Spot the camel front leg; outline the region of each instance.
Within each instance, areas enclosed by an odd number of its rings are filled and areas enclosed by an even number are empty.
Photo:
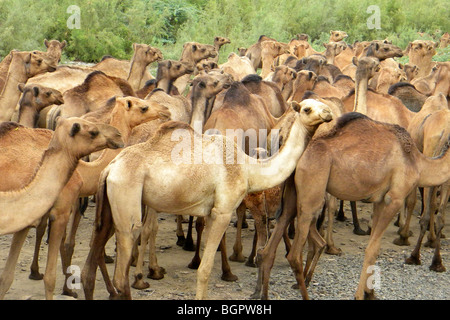
[[[338,248],[334,245],[333,236],[332,238],[333,231],[334,215],[336,211],[337,207],[337,201],[338,201],[336,197],[329,195],[328,196],[328,202],[327,206],[328,218],[327,232],[326,230],[325,240],[327,244],[326,248],[326,252],[327,254],[336,255],[340,255],[342,252],[342,250]]]
[[[156,250],[156,239],[159,226],[157,212],[147,207],[147,217],[150,221],[149,234],[148,238],[149,254],[149,263],[148,270],[149,268],[149,273],[147,277],[154,280],[158,280],[163,279],[166,272],[164,268],[159,266],[157,261]]]
[[[6,263],[5,267],[0,277],[0,299],[4,299],[5,294],[9,289],[14,279],[14,272],[19,256],[20,252],[25,240],[29,230],[29,228],[26,228],[18,232],[14,233],[12,240],[9,254]]]
[[[242,253],[243,249],[242,242],[242,226],[245,214],[246,208],[245,202],[243,201],[238,208],[236,212],[237,214],[237,223],[236,234],[235,243],[233,247],[233,253],[229,258],[231,261],[244,262],[245,258]]]
[[[408,240],[409,237],[411,236],[410,227],[411,218],[413,213],[417,198],[416,192],[415,190],[405,199],[406,205],[406,216],[404,224],[400,228],[398,232],[399,236],[399,237],[392,242],[395,244],[401,246],[409,246],[410,244]]]
[[[216,252],[219,245],[231,220],[232,212],[221,212],[218,208],[213,208],[210,215],[207,217],[206,228],[207,239],[201,262],[197,271],[197,281],[196,300],[202,300],[207,299],[207,291],[208,283],[213,265]]]
[[[30,272],[29,279],[34,280],[42,280],[44,276],[44,275],[39,272],[39,259],[40,247],[42,240],[43,237],[47,228],[48,215],[45,215],[41,220],[36,230],[35,248],[32,262],[30,268]]]

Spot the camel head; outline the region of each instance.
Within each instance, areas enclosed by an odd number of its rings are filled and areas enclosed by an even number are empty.
[[[274,58],[280,55],[290,53],[288,44],[282,43],[277,41],[273,41],[267,40],[268,41],[263,41],[261,44],[261,55],[264,60],[264,57],[269,57]]]
[[[403,51],[399,47],[392,44],[387,41],[388,40],[380,41],[376,40],[372,41],[367,51],[367,56],[377,57],[380,61],[384,60],[388,58],[401,57],[403,56]]]
[[[25,106],[30,106],[35,107],[38,112],[49,105],[60,105],[64,103],[63,96],[60,91],[37,84],[28,84],[30,85],[23,84],[19,84],[18,87],[19,91],[23,93],[19,104]]]
[[[203,72],[207,73],[214,69],[217,69],[218,67],[217,63],[211,60],[202,60],[196,64],[196,69],[198,72],[199,73]]]
[[[44,45],[45,45],[47,49],[47,53],[58,63],[60,62],[62,51],[65,47],[67,44],[66,40],[62,41],[64,42],[60,42],[57,40],[50,40],[45,39],[44,41]]]
[[[233,81],[233,79],[231,75],[222,71],[217,71],[219,72],[214,72],[200,75],[194,78],[191,83],[193,95],[200,95],[208,99],[209,99],[215,96],[224,89],[229,88]]]
[[[343,31],[335,31],[331,30],[330,33],[330,42],[337,42],[341,41],[347,37],[348,37],[347,33]]]
[[[380,71],[380,63],[378,59],[373,57],[363,57],[359,59],[355,57],[353,57],[352,61],[355,66],[357,66],[356,75],[356,79],[366,78],[366,76],[368,80],[374,76],[376,72]]]
[[[31,51],[11,51],[13,58],[17,58],[21,60],[24,65],[27,77],[30,78],[38,74],[55,71],[57,66],[57,62],[45,52],[35,51],[29,52]]]
[[[308,41],[309,37],[309,35],[304,33],[300,33],[302,34],[296,34],[295,39],[299,40]]]
[[[228,38],[217,36],[214,39],[214,45],[219,48],[226,44],[232,43],[231,42]]]
[[[325,56],[318,54],[314,54],[307,57],[305,57],[300,60],[303,65],[303,70],[308,70],[312,71],[316,74],[320,74],[321,71],[323,67],[327,64],[327,60]]]
[[[419,69],[416,65],[408,63],[407,63],[404,65],[399,64],[399,68],[403,69],[406,75],[406,81],[410,82],[412,80],[419,74]]]
[[[418,58],[431,57],[435,55],[436,54],[436,50],[435,50],[438,45],[438,43],[430,40],[416,40],[414,41],[409,43],[407,47],[404,52],[404,55],[408,55],[410,58],[414,56],[414,57]]]
[[[213,45],[202,44],[197,42],[188,42],[183,45],[182,58],[179,60],[183,61],[190,62],[195,64],[204,59],[217,57],[218,53]]]
[[[153,62],[158,61],[163,59],[163,56],[161,51],[157,48],[152,47],[146,44],[141,44],[133,43],[134,56],[134,60],[138,59],[137,60],[146,64],[147,65]]]
[[[165,77],[171,80],[174,80],[186,74],[190,74],[194,72],[194,66],[187,62],[175,60],[163,60],[158,63],[157,78],[158,80]]]
[[[292,101],[291,104],[292,108],[300,113],[300,118],[303,124],[307,127],[316,127],[322,123],[326,122],[330,122],[333,118],[333,114],[329,106],[322,102],[318,101],[314,99],[306,99],[298,103],[296,101]]]
[[[116,97],[115,101],[115,105],[111,115],[119,115],[121,119],[125,121],[130,128],[132,128],[142,123],[153,120],[158,119],[166,120],[170,120],[171,113],[167,107],[163,105],[153,101],[144,100],[136,97],[128,96],[123,97]]]
[[[238,53],[240,57],[245,56],[247,52],[247,48],[242,47],[238,47],[240,48],[237,48]]]
[[[302,70],[297,73],[297,78],[295,82],[294,86],[297,86],[297,84],[304,86],[306,90],[312,90],[315,84],[318,77],[315,72],[308,70]]]
[[[307,52],[310,47],[309,43],[305,41],[301,40],[297,41],[296,41],[295,45],[292,47],[291,52],[293,55],[297,56],[298,59],[303,59],[301,58],[306,57],[308,52]]]
[[[282,83],[283,85],[297,78],[297,74],[296,70],[285,65],[281,65],[274,68],[274,74],[272,80],[273,81],[278,81]]]
[[[90,153],[102,150],[106,148],[116,149],[125,146],[119,130],[108,124],[94,123],[77,117],[65,118],[58,117],[56,127],[54,133],[54,138],[48,147],[59,148],[64,147],[72,155],[77,159],[79,159],[90,154]]]

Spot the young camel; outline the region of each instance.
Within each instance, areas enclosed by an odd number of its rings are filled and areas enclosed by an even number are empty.
[[[20,188],[0,192],[0,206],[2,210],[0,217],[0,235],[14,233],[30,226],[46,214],[57,198],[60,192],[70,178],[77,164],[79,159],[94,151],[98,151],[107,147],[120,147],[122,143],[121,139],[118,140],[117,130],[109,125],[96,124],[77,118],[71,118],[64,120],[59,120],[51,140],[30,180]],[[2,126],[2,135],[6,141],[8,132],[13,129],[22,130],[20,125],[6,121]],[[9,168],[5,167],[2,171],[6,173]]]
[[[190,74],[194,72],[194,66],[186,62],[173,60],[165,60],[158,63],[157,75],[156,78],[156,88],[162,88],[166,93],[171,94],[174,88],[175,90],[174,84],[175,80],[180,77],[186,74]]]
[[[133,47],[134,53],[132,58],[130,62],[130,67],[128,75],[126,79],[134,91],[137,91],[145,85],[146,79],[147,66],[156,61],[162,60],[163,56],[160,50],[145,44],[141,44],[133,43]]]
[[[333,130],[312,140],[298,162],[295,173],[295,183],[297,190],[297,210],[281,216],[266,247],[258,255],[260,266],[255,296],[267,299],[269,274],[275,257],[275,250],[289,221],[297,215],[297,227],[295,237],[287,258],[292,268],[304,299],[309,298],[304,281],[310,278],[325,243],[317,231],[315,224],[318,217],[317,213],[322,208],[326,192],[340,199],[353,201],[362,200],[374,203],[372,232],[367,246],[359,283],[355,299],[374,298],[373,288],[368,288],[369,267],[375,264],[383,233],[408,196],[415,191],[417,186],[431,186],[440,185],[450,179],[450,152],[436,159],[427,158],[417,149],[406,130],[399,126],[374,121],[359,113],[351,112],[339,118]],[[302,249],[307,239],[315,246],[313,255],[308,254],[307,267],[303,270]],[[354,161],[356,155],[359,161]]]
[[[305,146],[303,142],[307,131],[306,127],[318,125],[326,119],[331,120],[331,114],[326,106],[305,100],[300,107],[289,135],[279,153],[266,160],[256,160],[249,157],[232,141],[221,135],[199,135],[187,124],[170,121],[162,125],[152,140],[125,149],[103,172],[97,197],[97,214],[91,249],[82,273],[82,280],[86,298],[92,298],[97,265],[102,263],[102,252],[113,226],[116,233],[117,245],[117,257],[113,283],[114,287],[110,294],[119,298],[131,298],[128,276],[133,240],[137,235],[141,226],[141,203],[158,212],[172,212],[178,214],[188,214],[206,218],[207,240],[202,261],[197,272],[197,280],[196,299],[207,299],[207,287],[214,260],[214,256],[234,212],[247,193],[260,191],[279,184],[290,175]],[[199,163],[192,163],[200,154],[192,148],[191,139],[200,139],[203,152],[203,160]],[[173,141],[174,134],[186,140],[186,144]],[[162,169],[172,177],[165,176],[162,182],[159,173]],[[129,185],[131,181],[139,181],[134,188]],[[231,164],[223,165],[224,159]],[[126,197],[128,201],[122,201],[121,197]]]
[[[57,249],[61,247],[61,258],[64,271],[70,264],[75,241],[74,237],[80,216],[76,209],[72,212],[72,222],[68,236],[69,242],[62,246],[62,242],[71,209],[75,205],[79,198],[95,194],[100,173],[121,149],[105,150],[97,160],[92,162],[79,162],[73,175],[55,202],[50,212],[53,221],[50,233],[49,247],[47,261],[47,266],[44,277],[46,299],[52,299],[56,278]],[[166,108],[151,104],[146,101],[131,97],[123,98],[116,98],[114,109],[111,112],[111,118],[109,122],[120,136],[122,141],[126,141],[132,128],[145,121],[168,116]],[[45,150],[45,146],[52,137],[51,132],[41,130],[35,132],[33,137],[28,137],[15,132],[9,135],[15,134],[20,142],[16,141],[13,148],[9,146],[10,153],[14,149],[15,154],[5,154],[6,159],[15,159],[8,167],[22,168],[19,178],[13,169],[9,174],[14,176],[9,179],[5,172],[4,177],[10,181],[9,189],[22,185],[28,175],[33,175],[33,166],[39,159],[40,154]],[[25,239],[23,235],[28,233],[28,228],[20,231],[13,241],[5,270],[2,275],[0,296],[4,295],[11,285],[14,267],[17,261],[18,254],[23,244],[19,239]],[[42,279],[37,260],[39,251],[40,241],[36,241],[36,250],[31,269],[30,279]],[[16,155],[25,152],[29,154],[33,152],[34,158],[30,157],[24,159]],[[66,282],[63,290],[64,294],[75,296],[67,287]],[[40,233],[41,239],[47,224],[40,224],[38,228],[44,228]],[[6,160],[8,164],[12,160]],[[66,278],[71,275],[66,274]]]

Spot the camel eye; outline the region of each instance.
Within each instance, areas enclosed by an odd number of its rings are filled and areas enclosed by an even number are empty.
[[[311,108],[310,107],[306,107],[302,110],[307,114],[311,113]]]
[[[93,139],[99,135],[99,131],[91,131],[89,132],[92,139]]]

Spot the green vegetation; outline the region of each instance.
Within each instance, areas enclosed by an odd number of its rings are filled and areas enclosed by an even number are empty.
[[[351,44],[356,40],[389,39],[402,48],[406,47],[409,42],[419,38],[418,32],[426,33],[424,39],[438,40],[441,34],[450,29],[450,7],[447,0],[416,0],[412,1],[400,0],[340,0],[268,0],[264,1],[252,0],[104,0],[39,0],[0,0],[0,57],[5,56],[11,49],[26,50],[39,49],[44,50],[43,39],[67,40],[68,45],[64,51],[63,61],[78,60],[89,62],[99,61],[103,55],[111,55],[123,59],[129,59],[132,53],[132,43],[146,43],[160,48],[167,59],[179,59],[183,43],[187,41],[195,41],[212,44],[214,36],[218,35],[230,38],[232,43],[223,48],[222,59],[241,46],[248,47],[264,34],[286,43],[298,33],[307,33],[316,50],[322,50],[322,43],[328,41],[330,30],[342,30],[350,34],[346,41]],[[73,4],[80,8],[80,29],[71,29],[67,27],[67,21],[72,14],[66,9]],[[368,29],[367,20],[373,14],[366,9],[371,5],[377,5],[380,9],[380,29]],[[449,60],[449,52],[447,48],[438,52],[436,59],[440,61]]]

